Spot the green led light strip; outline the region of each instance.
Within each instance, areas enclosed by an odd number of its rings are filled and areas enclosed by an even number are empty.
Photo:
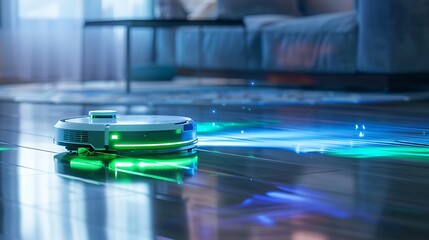
[[[192,140],[179,142],[163,143],[157,143],[139,144],[114,144],[114,147],[117,148],[152,148],[167,147],[171,147],[184,145],[192,143],[198,141],[195,139]]]

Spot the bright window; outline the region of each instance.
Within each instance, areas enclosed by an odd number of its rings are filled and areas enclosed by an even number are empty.
[[[82,14],[82,1],[80,0],[18,0],[18,8],[19,18],[24,19],[70,19],[81,18]]]
[[[99,4],[93,2],[89,0],[18,0],[18,11],[20,19],[81,19],[85,8],[90,8],[91,12],[98,12],[102,18],[140,18],[150,16],[151,12],[150,8],[152,0],[100,0]]]
[[[109,15],[109,17],[118,18],[135,18],[149,16],[150,12],[150,5],[151,0],[120,0],[122,1],[114,0],[102,0],[102,11],[105,15]]]

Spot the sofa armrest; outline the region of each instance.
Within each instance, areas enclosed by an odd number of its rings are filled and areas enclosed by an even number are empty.
[[[357,11],[359,31],[358,50],[358,70],[362,72],[377,73],[406,73],[429,72],[429,62],[427,58],[429,55],[429,21],[427,21],[429,14],[429,1],[425,0],[358,0],[357,5]]]

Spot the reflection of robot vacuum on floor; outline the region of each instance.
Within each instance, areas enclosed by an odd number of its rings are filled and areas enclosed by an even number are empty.
[[[120,152],[140,154],[146,154],[176,152],[186,150],[190,151],[196,147],[198,140],[196,134],[196,123],[191,119],[186,117],[174,116],[122,115],[118,115],[116,111],[108,110],[101,110],[97,111],[90,111],[88,116],[74,117],[59,120],[55,126],[55,133],[54,142],[59,145],[64,146],[70,151],[76,151],[81,148],[103,152]]]
[[[198,166],[198,156],[196,150],[190,151],[183,151],[176,153],[169,153],[157,155],[148,155],[144,157],[133,158],[129,157],[112,157],[112,154],[108,154],[107,157],[99,157],[103,155],[101,152],[97,157],[82,157],[79,153],[69,152],[61,153],[54,156],[56,167],[56,171],[59,173],[103,182],[108,181],[121,181],[128,182],[131,180],[139,181],[145,178],[151,178],[171,182],[182,183],[186,177],[191,177],[196,173]]]

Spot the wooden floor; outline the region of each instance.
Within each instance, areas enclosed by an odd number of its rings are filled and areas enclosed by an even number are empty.
[[[291,239],[295,240],[360,239],[429,239],[429,102],[412,102],[396,104],[372,105],[282,106],[211,106],[207,105],[165,106],[128,105],[124,106],[93,106],[0,102],[0,239],[250,239]],[[181,168],[164,170],[113,167],[95,159],[89,162],[66,154],[64,148],[54,145],[52,140],[54,125],[60,118],[83,115],[94,109],[116,109],[123,114],[156,114],[183,115],[193,118],[199,125],[199,145],[196,152],[185,156],[172,156],[173,161],[192,160],[198,167],[184,173]],[[160,158],[167,161],[164,156],[151,156],[152,160]],[[142,159],[128,159],[131,163]]]

